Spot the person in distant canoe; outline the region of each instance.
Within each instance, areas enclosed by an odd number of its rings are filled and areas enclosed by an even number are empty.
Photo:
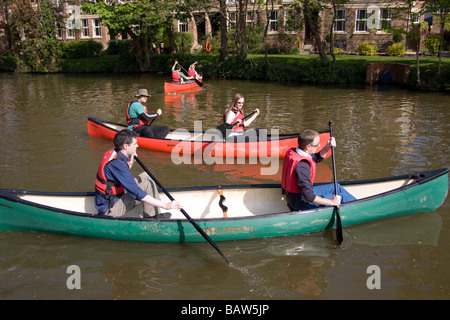
[[[244,120],[244,107],[245,99],[243,95],[237,92],[233,98],[231,103],[229,107],[225,111],[223,117],[223,122],[231,126],[235,125],[231,130],[232,132],[227,137],[241,136],[248,135],[246,136],[254,135],[258,135],[257,130],[250,130],[245,133],[245,127],[248,127],[256,118],[260,113],[259,108],[255,109],[255,113],[248,119]]]
[[[336,146],[336,142],[334,137],[330,137],[326,145],[318,153],[317,150],[320,145],[320,137],[318,132],[308,129],[300,133],[298,137],[298,147],[289,149],[286,153],[283,163],[282,174],[282,187],[285,191],[288,207],[293,211],[312,209],[321,206],[338,206],[342,203],[348,202],[357,199],[338,184],[338,195],[335,195],[334,185],[333,183],[315,186],[313,186],[317,163],[323,160],[331,148]]]
[[[185,75],[182,71],[181,73],[181,65],[178,64],[178,61],[175,61],[174,65],[172,67],[172,82],[177,83],[185,83],[194,82],[195,77],[189,75]]]
[[[195,71],[195,66],[198,62],[197,61],[190,65],[188,72],[188,75],[195,78],[196,79],[200,81],[201,79],[202,81],[202,76],[198,74],[196,70]]]
[[[161,201],[154,181],[145,172],[134,178],[130,170],[134,162],[134,157],[138,148],[137,139],[137,133],[128,129],[124,129],[116,134],[114,138],[114,144],[115,148],[107,151],[102,158],[99,167],[95,181],[95,206],[99,215],[107,215],[117,217],[123,216],[128,211],[134,208],[139,202],[143,202],[143,209],[142,218],[149,218],[155,220],[170,218],[170,213],[159,213],[159,207],[167,210],[174,209],[181,209],[182,205],[177,201],[166,202]]]
[[[128,129],[133,130],[140,136],[150,138],[165,138],[170,131],[169,127],[165,126],[152,126],[150,125],[153,120],[162,114],[161,108],[154,113],[148,113],[147,108],[144,104],[150,96],[148,93],[147,89],[139,89],[135,96],[136,96],[137,100],[130,102],[127,108],[126,117]]]

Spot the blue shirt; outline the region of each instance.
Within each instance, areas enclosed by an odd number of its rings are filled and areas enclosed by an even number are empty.
[[[122,185],[125,189],[127,193],[131,195],[135,200],[140,200],[148,194],[140,188],[138,186],[126,162],[116,158],[106,164],[104,170],[106,178]],[[95,206],[98,211],[102,213],[106,213],[109,210],[110,206],[109,200],[105,199],[103,196],[96,192],[95,199]],[[116,156],[128,160],[128,158],[122,153],[118,151]],[[114,204],[118,199],[116,196],[114,199]]]

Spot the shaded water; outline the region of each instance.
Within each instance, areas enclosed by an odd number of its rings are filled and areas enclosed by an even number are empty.
[[[329,120],[333,121],[333,132],[337,139],[336,160],[338,181],[376,178],[419,171],[449,167],[450,111],[448,95],[419,93],[390,87],[314,87],[275,83],[217,80],[206,80],[202,91],[177,95],[164,95],[163,77],[144,75],[125,76],[97,75],[26,75],[0,74],[0,117],[1,123],[0,188],[54,191],[92,191],[94,178],[100,158],[113,142],[88,137],[86,125],[88,116],[124,123],[126,104],[133,99],[133,92],[139,88],[148,88],[152,95],[147,104],[151,111],[161,107],[164,113],[155,124],[177,128],[194,129],[194,121],[202,121],[203,130],[218,126],[223,111],[237,92],[245,94],[247,113],[258,107],[262,112],[251,127],[279,129],[281,133],[298,132],[306,128],[327,129]],[[0,299],[217,299],[221,300],[256,299],[450,299],[450,220],[448,216],[450,204],[448,198],[437,211],[345,228],[343,248],[335,249],[325,234],[318,234],[217,243],[232,264],[228,267],[207,243],[168,244],[164,243],[136,243],[35,233],[2,231],[0,235]],[[220,165],[190,164],[172,165],[171,155],[139,149],[138,155],[165,187],[224,184],[268,183],[279,182],[280,172],[270,176],[260,174],[261,165],[232,163]],[[72,264],[81,268],[81,290],[69,290],[66,285],[67,269]],[[369,290],[366,284],[369,265],[378,265],[381,271],[381,289]],[[322,181],[331,181],[331,160],[327,160],[318,168]]]

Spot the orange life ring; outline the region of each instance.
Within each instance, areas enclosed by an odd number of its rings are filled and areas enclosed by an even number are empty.
[[[207,40],[205,47],[206,52],[210,52],[211,50],[211,43],[208,41]]]

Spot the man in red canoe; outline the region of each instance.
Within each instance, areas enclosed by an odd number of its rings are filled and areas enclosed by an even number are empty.
[[[135,131],[139,136],[150,138],[165,138],[170,131],[169,127],[165,126],[151,126],[151,124],[156,118],[162,114],[161,108],[154,113],[148,113],[147,108],[144,104],[150,96],[148,93],[147,89],[139,89],[135,96],[136,96],[137,100],[130,102],[127,108],[126,118],[128,129]]]

